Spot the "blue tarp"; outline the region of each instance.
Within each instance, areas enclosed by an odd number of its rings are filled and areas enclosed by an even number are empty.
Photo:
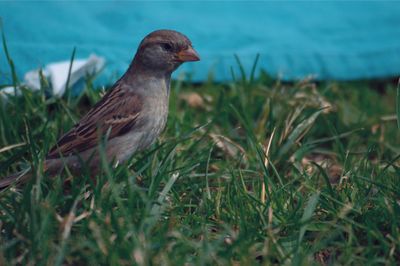
[[[238,55],[247,71],[250,71],[257,53],[260,54],[259,66],[272,75],[285,79],[298,79],[313,74],[319,79],[352,79],[396,76],[400,75],[400,3],[391,1],[363,2],[345,2],[341,1],[325,2],[181,2],[102,2],[75,2],[58,1],[54,2],[0,2],[0,12],[10,54],[13,59],[20,77],[27,71],[55,61],[68,60],[75,46],[77,50],[76,57],[87,57],[91,52],[106,57],[107,63],[103,76],[111,82],[125,70],[134,54],[141,39],[152,30],[165,28],[178,30],[189,36],[202,58],[202,62],[187,64],[182,70],[192,73],[193,80],[206,80],[211,73],[218,80],[231,80],[231,67],[238,67],[233,54]],[[0,49],[0,80],[11,80],[3,49]]]

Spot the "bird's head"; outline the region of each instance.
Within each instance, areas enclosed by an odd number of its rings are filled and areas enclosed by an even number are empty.
[[[157,30],[146,36],[142,41],[135,56],[134,62],[139,64],[140,67],[153,70],[158,70],[162,72],[171,73],[179,67],[182,63],[190,61],[199,61],[200,59],[198,53],[193,49],[191,41],[184,35],[176,31],[170,30]]]

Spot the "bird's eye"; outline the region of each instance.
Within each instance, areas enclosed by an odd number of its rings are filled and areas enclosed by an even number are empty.
[[[172,46],[171,44],[167,43],[162,43],[161,46],[164,50],[169,51],[171,51],[173,47]]]

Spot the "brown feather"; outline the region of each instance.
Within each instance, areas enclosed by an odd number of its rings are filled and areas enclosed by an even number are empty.
[[[121,83],[117,83],[114,88],[109,91],[70,131],[66,133],[50,151],[47,156],[47,159],[53,159],[68,156],[75,153],[79,153],[95,147],[98,143],[98,139],[110,129],[109,140],[127,133],[136,123],[142,107],[142,102],[139,95],[130,90],[121,90]]]

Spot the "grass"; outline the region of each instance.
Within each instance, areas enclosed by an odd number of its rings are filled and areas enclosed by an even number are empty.
[[[274,81],[263,72],[258,78],[236,75],[236,81],[220,84],[209,81],[199,86],[176,80],[172,86],[168,125],[158,142],[147,151],[137,154],[127,163],[113,168],[105,164],[103,173],[93,180],[87,175],[71,178],[71,185],[66,188],[62,186],[64,177],[49,179],[43,176],[41,165],[47,152],[61,134],[70,128],[101,96],[101,91],[93,89],[90,77],[81,96],[58,99],[45,97],[45,88],[38,93],[23,88],[21,96],[0,100],[0,172],[2,176],[31,166],[36,177],[22,188],[13,188],[0,192],[0,265],[191,265],[361,265],[396,265],[400,259],[400,167],[400,134],[396,122],[396,96],[396,84],[384,82],[382,90],[376,90],[371,82],[339,83],[335,82],[317,83],[307,80],[291,84]]]

